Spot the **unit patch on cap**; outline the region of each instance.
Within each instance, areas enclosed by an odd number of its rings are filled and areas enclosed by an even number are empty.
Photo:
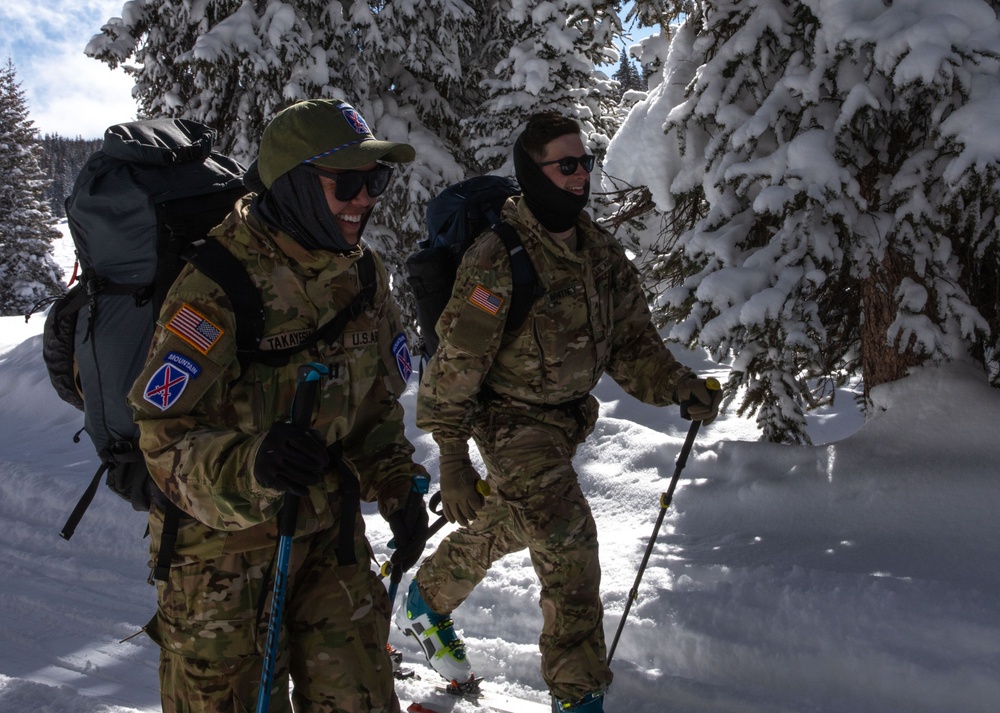
[[[224,331],[195,310],[189,305],[185,303],[166,324],[166,328],[203,354],[207,354],[223,335]]]
[[[495,316],[498,312],[504,300],[482,286],[477,284],[469,298],[469,302],[490,314]]]
[[[408,347],[406,333],[400,333],[394,340],[392,346],[392,352],[395,357],[397,366],[404,382],[407,382],[412,372],[411,356]]]
[[[345,118],[355,131],[360,134],[370,134],[371,132],[362,116],[353,108],[346,105],[342,105],[341,110]]]

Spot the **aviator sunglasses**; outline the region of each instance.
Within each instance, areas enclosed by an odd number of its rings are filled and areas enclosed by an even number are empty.
[[[347,171],[334,173],[309,163],[301,163],[302,167],[309,172],[335,182],[335,197],[338,201],[345,202],[352,201],[360,192],[363,185],[366,189],[369,196],[373,198],[380,196],[386,189],[393,172],[393,167],[379,162],[375,169],[364,171]]]
[[[538,163],[539,167],[558,164],[561,173],[566,176],[570,176],[576,172],[578,165],[581,165],[587,173],[591,173],[594,167],[595,161],[595,156],[586,154],[579,157],[565,157],[557,160]]]

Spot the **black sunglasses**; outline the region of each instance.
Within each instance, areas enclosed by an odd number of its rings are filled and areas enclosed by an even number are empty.
[[[364,171],[347,171],[334,173],[307,162],[300,165],[309,172],[335,182],[335,197],[338,201],[345,202],[352,201],[360,192],[363,185],[366,189],[369,196],[373,198],[380,196],[387,188],[393,172],[393,167],[379,162],[375,169]]]
[[[566,157],[556,160],[536,164],[541,167],[555,164],[559,165],[560,172],[564,175],[569,176],[576,172],[578,165],[582,165],[584,169],[587,173],[591,173],[594,167],[595,159],[594,155],[585,154],[579,157]]]

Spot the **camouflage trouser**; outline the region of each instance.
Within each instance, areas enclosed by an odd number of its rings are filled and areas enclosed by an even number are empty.
[[[398,713],[391,666],[386,650],[390,604],[384,587],[370,570],[371,554],[359,516],[355,547],[359,564],[338,566],[335,551],[338,531],[336,527],[297,539],[293,543],[270,710],[276,713],[286,713],[293,709],[299,713]],[[168,582],[158,584],[159,609],[146,631],[161,646],[160,669],[161,698],[164,713],[241,713],[255,711],[271,597],[268,593],[264,615],[258,623],[258,598],[265,583],[263,576],[274,556],[274,550],[263,549],[225,555],[172,567]]]
[[[506,555],[527,548],[541,585],[540,604],[544,620],[539,642],[542,659],[542,675],[552,693],[561,699],[578,700],[588,693],[607,687],[613,675],[607,665],[600,594],[600,570],[596,524],[571,462],[577,446],[593,428],[597,405],[592,399],[577,415],[556,410],[529,415],[491,407],[473,433],[486,464],[492,493],[471,527],[458,529],[445,538],[433,554],[424,561],[415,577],[428,605],[440,613],[448,613],[461,604],[482,579],[493,562]]]

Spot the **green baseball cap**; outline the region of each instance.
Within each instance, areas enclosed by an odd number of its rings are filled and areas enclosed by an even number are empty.
[[[415,149],[408,144],[376,140],[363,117],[346,102],[335,100],[318,99],[298,102],[279,112],[265,128],[260,145],[258,160],[258,172],[263,183],[268,189],[277,178],[301,163],[307,162],[328,168],[353,169],[378,160],[395,163],[407,163],[415,159]]]

